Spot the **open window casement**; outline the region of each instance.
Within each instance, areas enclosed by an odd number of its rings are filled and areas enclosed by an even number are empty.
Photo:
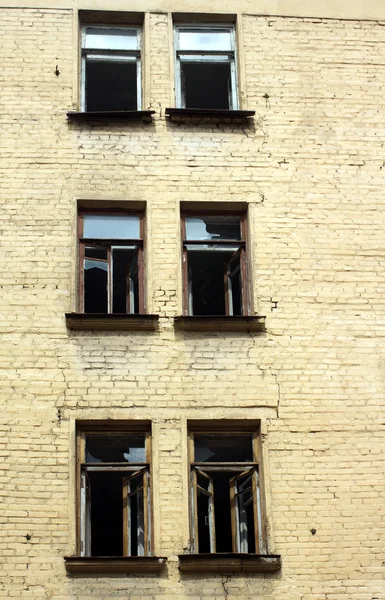
[[[141,110],[141,90],[140,27],[104,26],[85,26],[82,31],[82,71],[81,94],[81,108],[84,112],[137,110]]]
[[[255,467],[234,477],[230,481],[231,512],[233,540],[233,545],[237,552],[252,553],[262,553],[263,547],[261,531],[262,529],[259,484],[259,476]]]
[[[150,544],[149,528],[150,500],[149,475],[147,469],[143,469],[123,478],[123,521],[124,525],[123,548],[124,554],[130,556],[145,556],[150,555],[151,542]]]
[[[143,284],[144,272],[143,249],[143,229],[142,216],[138,215],[98,213],[80,213],[79,218],[79,255],[80,259],[79,276],[79,308],[81,312],[105,314],[111,313],[120,314],[139,314],[144,312],[144,295]]]
[[[244,287],[242,283],[246,275],[246,262],[245,249],[241,247],[233,253],[233,254],[226,264],[225,269],[224,281],[225,291],[225,298],[226,314],[231,316],[238,315],[243,315],[247,314],[246,305],[247,301]]]
[[[175,31],[176,61],[175,75],[176,79],[176,102],[178,108],[227,109],[238,109],[236,64],[235,57],[235,31],[233,26],[219,25],[177,25]]]
[[[81,496],[80,501],[81,502],[80,509],[81,532],[80,551],[81,556],[91,556],[91,485],[87,473],[83,471],[81,474],[81,488],[80,492]]]
[[[204,471],[195,468],[192,472],[193,516],[192,514],[193,522],[192,524],[194,533],[193,540],[194,552],[216,552],[214,500],[214,486],[212,478]]]
[[[190,437],[191,477],[191,547],[193,553],[237,553],[262,554],[266,552],[265,533],[262,512],[263,499],[260,488],[259,461],[259,436],[255,433],[213,433],[192,433]]]

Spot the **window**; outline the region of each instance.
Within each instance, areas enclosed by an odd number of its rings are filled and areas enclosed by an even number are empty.
[[[187,214],[182,217],[183,254],[184,300],[184,315],[239,316],[247,316],[248,310],[246,259],[246,216],[238,214]]]
[[[96,313],[139,314],[144,312],[143,271],[143,243],[144,215],[124,212],[80,212],[79,217],[79,256],[80,260],[79,271],[80,311],[86,313]]]
[[[150,495],[150,437],[148,428],[130,430],[124,428],[112,432],[105,428],[88,426],[78,432],[78,555],[89,557],[98,557],[151,556]]]
[[[263,503],[260,479],[260,440],[258,432],[232,431],[194,431],[190,433],[191,491],[190,501],[191,511],[191,548],[193,553],[247,553],[264,554],[266,550],[263,511]]]
[[[235,56],[235,31],[233,26],[177,25],[175,32],[176,60],[176,93],[177,108],[223,109],[238,109],[237,92],[237,82]]]
[[[86,26],[82,30],[82,110],[87,112],[94,111],[117,111],[140,110],[141,104],[140,31],[139,27],[105,26]]]

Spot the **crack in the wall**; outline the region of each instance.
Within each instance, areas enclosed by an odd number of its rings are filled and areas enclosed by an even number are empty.
[[[225,600],[227,600],[229,595],[229,591],[226,586],[227,583],[231,581],[231,576],[230,578],[227,574],[226,576],[222,576],[221,584],[224,591],[224,596]]]

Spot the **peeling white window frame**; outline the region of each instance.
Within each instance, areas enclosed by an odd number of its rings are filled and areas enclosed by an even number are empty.
[[[189,61],[194,62],[212,62],[214,57],[220,62],[230,62],[231,84],[231,90],[229,96],[229,110],[238,110],[239,106],[238,97],[238,82],[237,71],[236,48],[236,34],[235,25],[223,24],[176,24],[174,28],[175,68],[175,82],[176,104],[176,108],[186,108],[185,97],[182,80],[181,61],[180,56],[189,55]],[[179,36],[182,31],[229,32],[231,41],[231,50],[220,50],[204,51],[200,50],[192,51],[180,50]]]
[[[109,62],[123,61],[126,62],[136,62],[137,74],[137,109],[139,112],[142,108],[142,88],[141,49],[142,27],[138,26],[133,26],[102,24],[87,24],[82,27],[81,34],[81,70],[80,103],[80,110],[87,113],[86,102],[86,64],[88,56]],[[107,50],[103,50],[96,48],[87,48],[86,44],[87,30],[94,29],[117,30],[136,31],[137,48],[132,50],[117,50],[111,49]]]

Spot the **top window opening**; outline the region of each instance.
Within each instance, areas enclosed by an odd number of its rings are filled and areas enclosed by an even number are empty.
[[[236,64],[235,57],[235,30],[233,26],[192,26],[185,25],[176,27],[176,82],[177,106],[181,108],[214,109],[238,109]]]
[[[184,315],[209,316],[246,316],[248,312],[246,249],[246,222],[245,215],[191,215],[182,217],[183,251],[184,305]]]
[[[137,110],[141,110],[141,72],[140,49],[141,39],[139,27],[85,26],[82,33],[82,110],[86,112]]]

